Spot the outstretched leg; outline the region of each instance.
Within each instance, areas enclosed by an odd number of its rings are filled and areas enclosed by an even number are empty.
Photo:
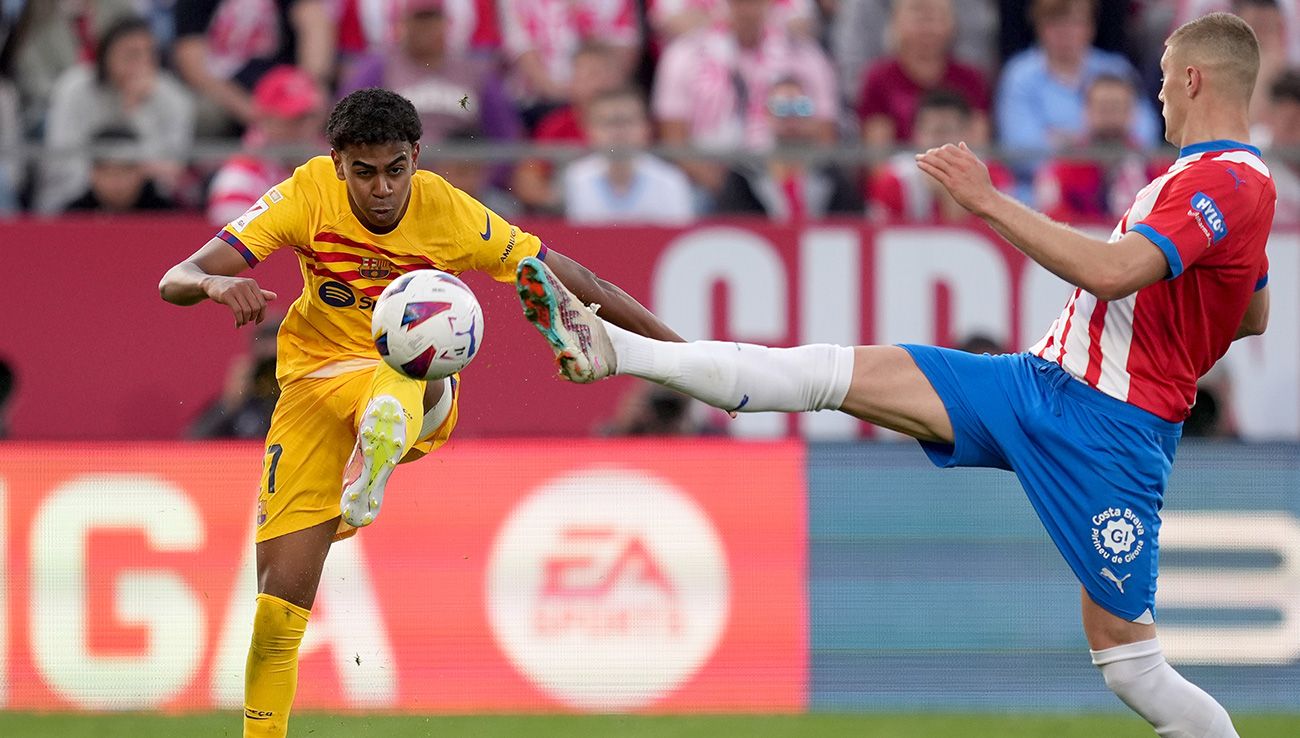
[[[854,352],[852,348],[824,344],[785,349],[775,349],[757,345],[714,341],[671,343],[646,338],[593,318],[595,330],[607,332],[615,358],[615,373],[643,378],[691,395],[715,407],[734,412],[800,412],[839,408],[848,392],[853,373]]]
[[[517,285],[526,316],[549,342],[566,377],[577,382],[589,382],[613,374],[636,376],[663,385],[730,412],[841,410],[860,419],[928,441],[952,442],[953,430],[946,409],[932,386],[907,351],[893,346],[847,347],[823,344],[784,348],[715,341],[672,343],[650,339],[602,321],[563,286],[540,260],[529,258],[520,263]]]
[[[678,344],[652,340],[604,322],[616,358],[615,373],[640,377],[673,388],[721,409],[738,412],[840,410],[862,420],[927,441],[952,442],[953,431],[948,413],[928,380],[905,349],[894,346],[845,347],[825,344],[775,349],[751,344],[705,341]]]
[[[1167,738],[1238,738],[1227,711],[1213,697],[1185,679],[1166,662],[1158,642],[1154,625],[1129,622],[1107,611],[1093,601],[1085,590],[1082,594],[1082,618],[1094,665],[1098,666],[1108,687],[1124,702],[1154,727],[1158,735]]]

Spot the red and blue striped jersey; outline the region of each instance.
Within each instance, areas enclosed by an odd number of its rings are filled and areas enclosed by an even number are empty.
[[[1130,232],[1140,233],[1160,249],[1168,263],[1167,278],[1122,299],[1106,302],[1083,290],[1075,289],[1057,320],[1030,352],[1060,365],[1074,377],[1111,396],[1137,406],[1169,421],[1185,420],[1194,401],[1197,382],[1229,348],[1254,292],[1267,284],[1268,264],[1265,248],[1273,219],[1277,190],[1257,147],[1222,139],[1186,146],[1169,170],[1142,189],[1111,235],[1112,243]]]

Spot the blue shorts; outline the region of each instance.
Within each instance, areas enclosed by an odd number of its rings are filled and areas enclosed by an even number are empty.
[[[928,346],[904,345],[943,402],[954,430],[953,444],[921,443],[930,459],[939,467],[992,467],[1015,472],[1046,530],[1091,598],[1108,611],[1129,621],[1153,622],[1158,560],[1159,512],[1182,424],[1169,422],[1137,407],[1111,397],[1073,378],[1056,364],[1028,354],[979,355]]]

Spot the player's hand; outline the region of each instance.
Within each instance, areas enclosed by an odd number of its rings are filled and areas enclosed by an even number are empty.
[[[237,328],[249,323],[260,323],[264,320],[267,303],[276,299],[276,293],[261,288],[255,280],[250,278],[218,276],[214,275],[205,280],[204,288],[208,298],[215,302],[228,306],[234,315]]]
[[[983,215],[997,196],[997,191],[992,184],[987,167],[963,142],[957,145],[949,144],[916,155],[917,164],[920,169],[940,183],[959,204],[977,216]]]

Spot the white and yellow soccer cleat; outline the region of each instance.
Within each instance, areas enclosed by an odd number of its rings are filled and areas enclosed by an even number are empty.
[[[521,261],[516,274],[517,291],[526,317],[537,329],[552,347],[562,376],[575,383],[590,383],[613,374],[616,368],[615,353],[603,321],[595,315],[599,305],[585,306],[562,284],[540,259],[529,257]]]
[[[367,407],[361,422],[356,445],[344,473],[340,508],[343,520],[349,525],[358,528],[371,524],[380,512],[386,482],[401,458],[405,449],[406,415],[401,403],[395,398],[386,395],[374,398]]]

